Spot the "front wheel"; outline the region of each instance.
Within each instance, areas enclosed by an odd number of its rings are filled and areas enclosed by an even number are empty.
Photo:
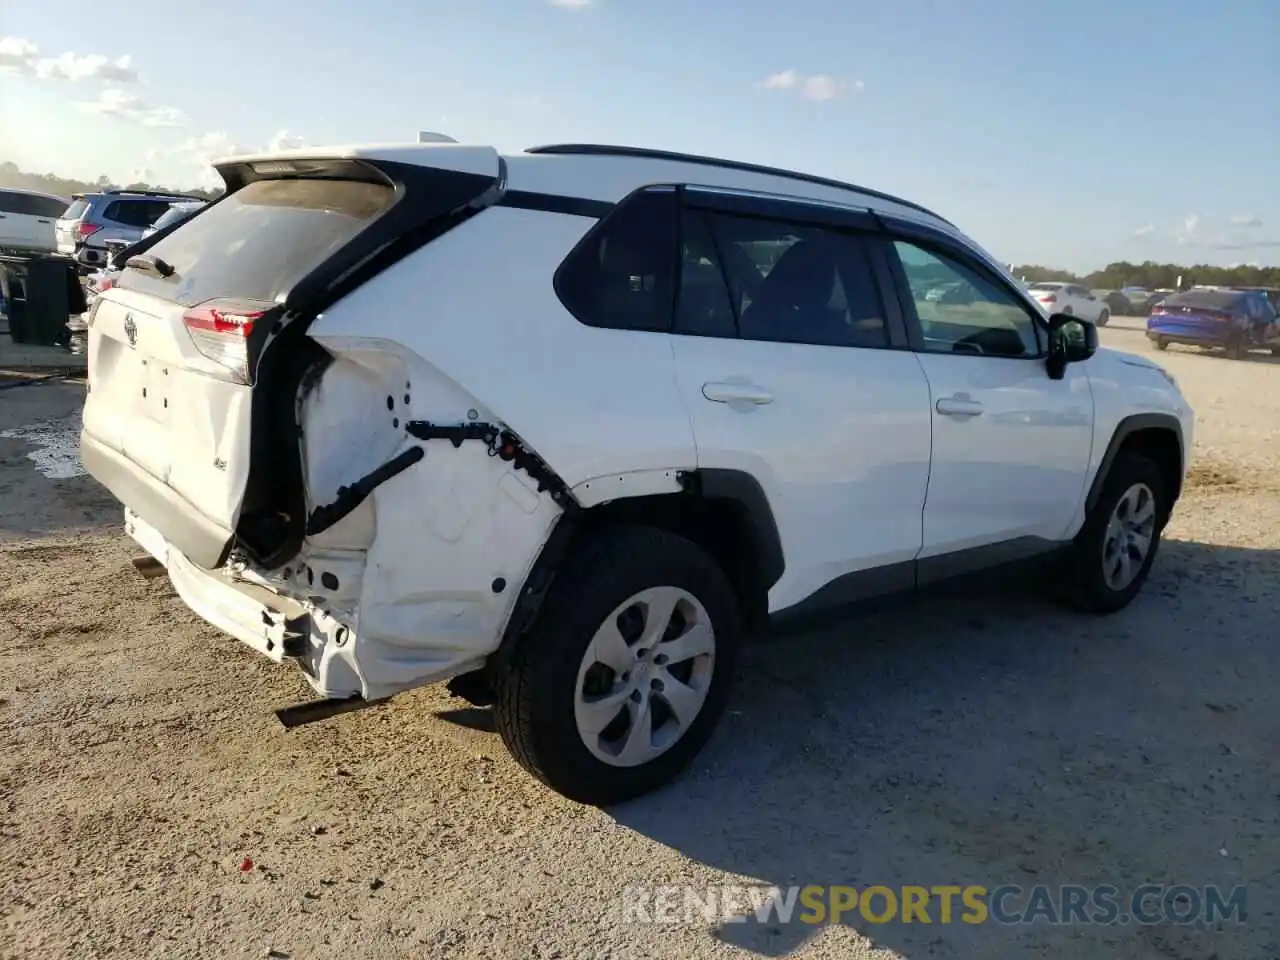
[[[1229,359],[1236,360],[1245,360],[1248,352],[1246,343],[1243,335],[1237,335],[1226,345],[1226,353]]]
[[[1110,314],[1108,310],[1104,309],[1100,314],[1097,321],[1097,326],[1101,327],[1106,326],[1110,318]]]
[[[1162,531],[1169,515],[1163,479],[1157,466],[1144,455],[1123,450],[1116,458],[1104,482],[1102,493],[1072,545],[1070,569],[1070,598],[1079,609],[1096,613],[1110,613],[1125,608],[1141,590],[1156,556]]]
[[[597,532],[581,545],[560,572],[534,626],[517,644],[495,679],[495,719],[499,733],[519,764],[551,788],[574,801],[601,806],[628,800],[658,788],[676,776],[704,746],[725,708],[741,629],[737,598],[723,570],[701,547],[673,533],[646,527],[617,527]]]

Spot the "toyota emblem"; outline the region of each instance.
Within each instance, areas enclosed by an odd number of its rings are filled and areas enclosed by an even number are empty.
[[[131,347],[136,345],[137,337],[137,328],[132,314],[127,314],[124,324],[124,331]]]

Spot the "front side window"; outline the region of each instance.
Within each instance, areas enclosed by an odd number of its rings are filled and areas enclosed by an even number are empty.
[[[574,248],[556,273],[556,290],[563,304],[579,321],[590,326],[641,331],[670,331],[673,318],[677,244],[677,198],[674,189],[639,192],[624,201]]]
[[[887,345],[885,314],[861,238],[854,235],[785,221],[690,210],[685,216],[679,332],[724,335],[735,326],[742,339],[846,347],[878,347]]]
[[[1041,351],[1036,323],[1028,308],[1010,291],[978,269],[947,254],[898,239],[893,244],[905,273],[923,336],[924,349],[928,352],[953,353],[1004,357],[1037,357]]]

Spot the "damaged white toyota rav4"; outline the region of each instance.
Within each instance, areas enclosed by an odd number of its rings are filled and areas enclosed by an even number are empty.
[[[527,770],[572,799],[608,804],[665,783],[701,749],[724,709],[741,636],[783,616],[811,613],[1034,557],[1062,555],[1059,578],[1086,610],[1117,611],[1141,589],[1184,478],[1194,418],[1174,381],[1154,363],[1099,348],[1092,325],[1071,316],[1046,316],[999,265],[948,222],[911,202],[836,181],[758,166],[634,148],[563,144],[514,154],[455,143],[311,150],[220,162],[227,194],[192,217],[143,241],[92,313],[82,455],[86,468],[126,506],[125,526],[197,614],[274,661],[292,660],[323,699],[280,713],[294,724],[438,681],[494,711],[502,738]]]

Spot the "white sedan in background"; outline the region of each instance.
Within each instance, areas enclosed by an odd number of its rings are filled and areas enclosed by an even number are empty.
[[[1097,297],[1089,290],[1076,284],[1061,282],[1037,282],[1029,285],[1028,291],[1048,314],[1065,313],[1104,326],[1111,317],[1106,301]]]

